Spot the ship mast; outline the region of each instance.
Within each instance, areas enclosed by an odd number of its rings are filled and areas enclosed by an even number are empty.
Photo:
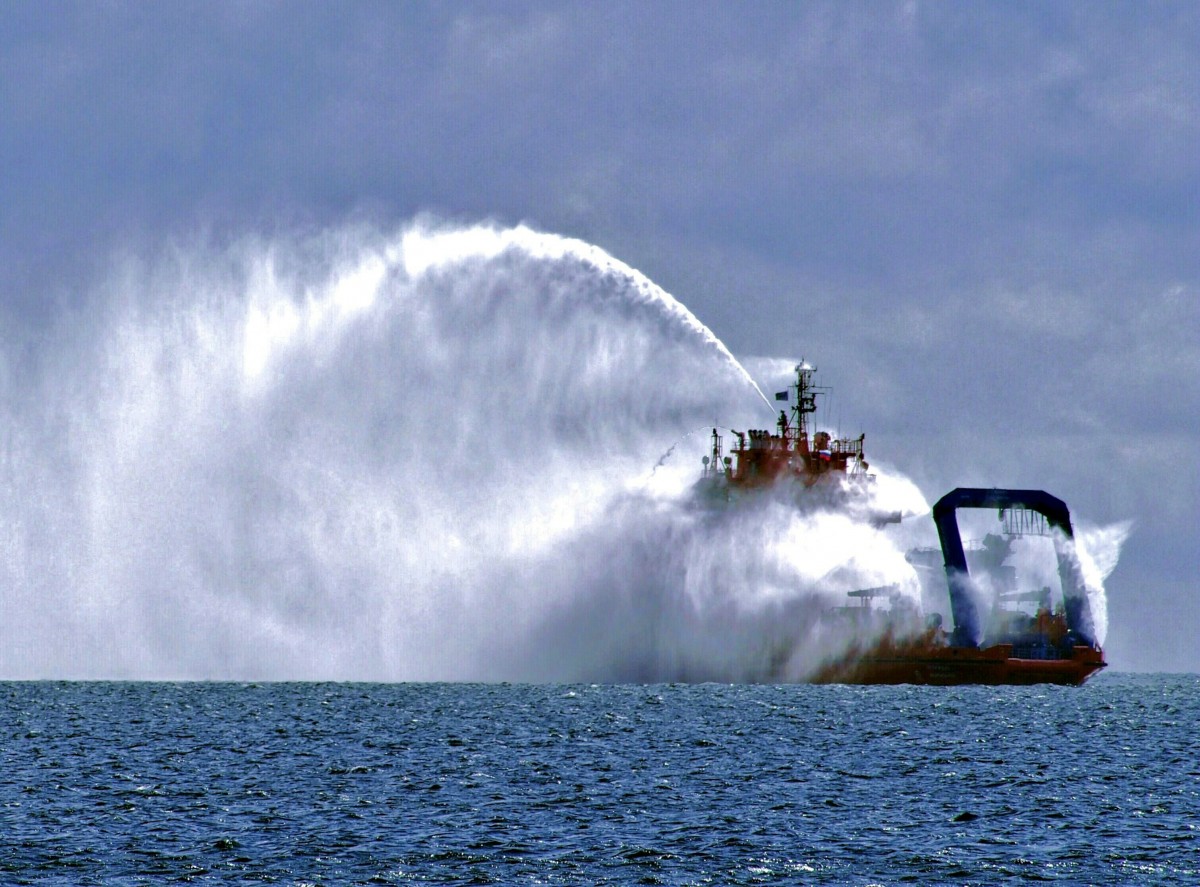
[[[812,384],[813,375],[816,369],[803,360],[795,368],[797,379],[793,389],[795,393],[795,403],[792,410],[796,450],[804,454],[809,453],[809,431],[807,421],[807,415],[816,412],[815,398],[816,394]]]

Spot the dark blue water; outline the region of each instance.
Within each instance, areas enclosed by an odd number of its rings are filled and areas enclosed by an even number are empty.
[[[129,884],[167,881],[301,883],[834,884],[1200,883],[1200,677],[1104,675],[1083,688],[873,688],[786,686],[498,686],[463,685],[0,683],[0,884]]]

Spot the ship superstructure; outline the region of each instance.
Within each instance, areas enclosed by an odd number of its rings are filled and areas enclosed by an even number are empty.
[[[817,411],[816,398],[823,390],[812,384],[816,368],[803,361],[795,367],[796,379],[790,388],[775,395],[777,400],[791,402],[790,410],[780,410],[774,433],[765,429],[752,429],[746,432],[732,431],[734,443],[726,453],[723,435],[713,427],[709,454],[703,457],[702,482],[710,492],[727,496],[741,491],[772,486],[783,481],[795,482],[806,488],[833,481],[866,484],[871,478],[863,451],[864,434],[854,438],[836,438],[827,431],[814,429],[811,417]]]

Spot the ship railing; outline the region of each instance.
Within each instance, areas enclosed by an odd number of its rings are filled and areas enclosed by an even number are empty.
[[[851,456],[861,456],[863,452],[863,446],[865,434],[856,439],[835,439],[830,442],[830,452],[838,454],[845,454]]]

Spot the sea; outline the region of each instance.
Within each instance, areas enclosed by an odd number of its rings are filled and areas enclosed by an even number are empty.
[[[1082,688],[668,684],[664,685],[32,682],[0,683],[0,883],[49,885],[193,883],[356,884],[1024,884],[1200,884],[1200,675],[1101,674]]]

